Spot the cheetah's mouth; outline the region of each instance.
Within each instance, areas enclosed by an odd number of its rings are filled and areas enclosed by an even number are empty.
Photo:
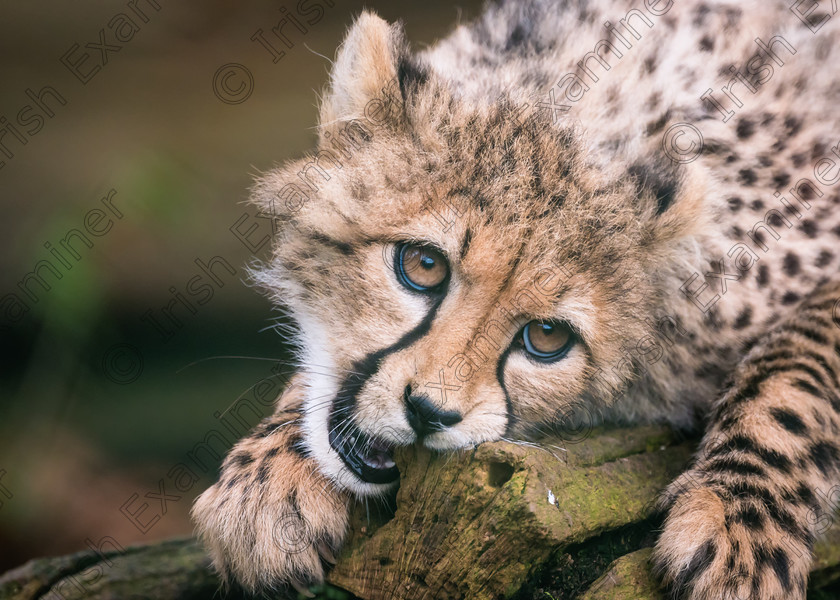
[[[399,476],[399,471],[392,457],[393,446],[380,439],[374,438],[364,433],[356,425],[351,424],[339,432],[335,428],[331,429],[329,436],[329,444],[338,454],[349,469],[364,482],[375,484],[387,484],[396,481]]]

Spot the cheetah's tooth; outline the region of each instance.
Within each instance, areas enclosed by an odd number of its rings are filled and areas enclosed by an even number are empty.
[[[336,564],[337,560],[333,553],[327,544],[322,540],[318,542],[318,550],[321,556],[328,562],[332,564]]]

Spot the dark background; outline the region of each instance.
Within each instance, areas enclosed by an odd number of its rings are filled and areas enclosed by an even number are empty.
[[[306,151],[314,144],[318,93],[327,80],[329,62],[353,17],[366,5],[389,20],[404,19],[411,44],[417,49],[447,34],[456,23],[478,13],[479,1],[460,1],[460,8],[439,0],[411,3],[308,0],[300,4],[253,0],[243,2],[159,0],[159,11],[143,0],[134,4],[146,14],[146,24],[125,1],[52,2],[6,2],[0,10],[0,142],[12,156],[1,153],[0,337],[3,350],[0,390],[0,572],[35,556],[75,551],[106,537],[123,546],[192,532],[188,511],[194,497],[214,480],[218,461],[210,461],[183,493],[173,488],[170,473],[207,432],[220,426],[215,417],[269,375],[273,362],[212,357],[245,356],[287,361],[282,338],[269,327],[279,315],[247,282],[244,265],[266,255],[267,245],[253,251],[272,231],[244,202],[253,175]],[[244,66],[253,78],[249,97],[214,93],[214,73],[229,62]],[[230,275],[219,261],[214,268],[218,281],[197,295],[186,294],[189,281],[201,273],[196,258],[207,263],[218,256],[237,271]],[[78,257],[62,252],[67,268],[51,253],[73,229],[84,231],[86,217],[102,235],[86,234],[92,247],[70,238]],[[177,304],[167,337],[141,318],[149,310],[161,324],[168,322],[160,310],[173,300],[172,288],[189,302],[196,314]],[[286,47],[270,31],[282,17],[282,6],[304,23],[306,35],[289,25],[282,29],[294,46]],[[123,12],[140,27],[129,41],[117,42],[109,22]],[[90,55],[78,69],[84,75],[101,66],[84,84],[60,60],[76,44],[69,61]],[[275,63],[267,49],[250,39],[259,30],[286,54]],[[17,285],[35,268],[51,288],[47,291],[31,280],[26,287],[37,299],[36,303]],[[107,43],[121,46],[104,63],[96,44],[103,29]],[[149,504],[137,521],[149,525],[144,533],[119,510],[126,502],[131,513]],[[109,190],[121,218],[98,216]],[[47,86],[62,97],[44,95],[45,110],[25,92],[41,93]],[[247,82],[242,70],[228,79],[228,93]],[[229,230],[245,214],[239,231],[248,232],[249,248]],[[158,498],[160,480],[170,496],[164,515]],[[61,276],[59,280],[39,261],[48,261]]]

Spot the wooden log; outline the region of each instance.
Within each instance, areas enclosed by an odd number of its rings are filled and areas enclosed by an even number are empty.
[[[530,598],[600,600],[664,600],[658,586],[651,576],[648,562],[655,524],[649,519],[657,493],[688,464],[694,444],[679,441],[669,429],[656,427],[592,431],[540,448],[503,442],[486,444],[467,452],[439,455],[423,449],[405,448],[396,454],[402,478],[393,509],[360,504],[355,507],[351,533],[328,582],[363,599]],[[192,539],[179,539],[102,554],[89,551],[56,558],[36,559],[0,577],[0,600],[125,599],[193,600],[219,598],[219,584],[202,549]],[[840,580],[840,528],[818,544],[809,598],[833,598]],[[339,597],[334,591],[320,598]],[[228,600],[241,596],[226,594]]]
[[[491,598],[510,597],[562,548],[648,518],[657,493],[681,471],[690,458],[691,444],[677,443],[669,430],[653,426],[600,432],[577,443],[561,442],[545,449],[502,442],[483,445],[456,458],[414,448],[405,449],[397,458],[402,474],[395,515],[380,527],[367,526],[361,513],[355,516],[352,535],[329,581],[360,597],[373,599]]]
[[[100,553],[89,551],[58,557],[32,560],[20,567],[0,576],[0,599],[5,600],[110,600],[114,599],[135,600],[159,599],[168,600],[186,600],[215,597],[219,589],[219,581],[209,568],[209,562],[203,550],[194,539],[184,538],[153,544],[126,548],[124,552],[116,551]]]
[[[609,599],[664,600],[647,564],[650,549],[632,552],[655,541],[656,524],[650,520],[658,493],[688,465],[695,444],[679,441],[667,427],[639,427],[578,433],[578,439],[560,441],[548,450],[502,442],[483,445],[456,458],[411,447],[396,457],[402,473],[394,516],[371,524],[362,510],[356,513],[351,537],[329,581],[365,599],[540,598],[604,600]],[[840,535],[832,535],[818,545],[812,590],[840,579]],[[599,553],[617,548],[630,553],[614,563],[600,580],[595,581],[608,564]]]

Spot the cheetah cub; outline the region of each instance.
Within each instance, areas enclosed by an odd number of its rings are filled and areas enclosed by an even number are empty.
[[[421,53],[410,52],[401,29],[366,11],[356,19],[339,51],[321,104],[318,147],[312,155],[265,174],[254,187],[253,200],[280,228],[271,259],[255,276],[296,323],[300,368],[276,411],[230,452],[218,481],[199,498],[192,513],[219,572],[254,592],[318,582],[343,543],[351,498],[382,493],[399,480],[391,451],[404,443],[449,450],[504,438],[526,438],[578,405],[611,422],[665,422],[682,429],[703,426],[706,432],[693,464],[661,497],[665,520],[654,555],[656,570],[675,597],[692,600],[727,598],[802,600],[821,514],[830,516],[840,483],[840,218],[840,20],[830,2],[670,0],[636,2],[525,0],[492,3],[479,18]]]

